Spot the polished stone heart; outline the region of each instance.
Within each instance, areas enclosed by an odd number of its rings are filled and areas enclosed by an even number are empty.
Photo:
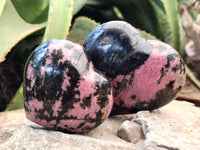
[[[175,98],[176,95],[183,85],[185,80],[185,70],[183,61],[177,51],[169,45],[157,40],[150,40],[143,38],[139,32],[131,25],[123,21],[111,21],[101,25],[94,30],[85,41],[84,46],[87,53],[93,62],[96,68],[103,72],[109,78],[113,88],[114,105],[113,107],[112,114],[120,114],[133,113],[142,110],[151,110],[156,109],[165,105]]]
[[[28,119],[47,128],[58,130],[70,133],[82,133],[87,132],[101,124],[110,114],[113,102],[110,83],[104,76],[93,67],[93,63],[89,61],[83,47],[77,44],[64,40],[51,40],[43,44],[36,49],[29,58],[25,66],[24,81],[24,102],[26,114]]]

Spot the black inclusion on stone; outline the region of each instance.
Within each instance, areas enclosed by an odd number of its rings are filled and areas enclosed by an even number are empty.
[[[137,99],[136,98],[136,95],[132,95],[131,98],[133,100]]]
[[[157,92],[156,97],[156,98],[147,103],[146,104],[143,100],[141,103],[136,103],[138,104],[134,107],[135,108],[129,111],[133,113],[134,113],[141,110],[153,110],[161,107],[167,104],[176,97],[177,92],[181,90],[181,86],[177,87],[179,88],[173,89],[173,85],[175,81],[170,81],[166,87],[166,88],[161,90]],[[144,107],[145,103],[147,106],[148,107]]]
[[[102,122],[103,120],[102,121],[103,114],[101,110],[100,109],[97,113],[96,111],[96,118],[93,120],[92,118],[92,122],[96,123],[95,127],[99,126]]]
[[[62,59],[62,52],[61,50],[57,50],[52,53],[51,56],[46,56],[50,58],[47,59],[52,59],[52,64],[49,64],[45,66],[45,78],[44,78],[40,75],[37,76],[35,88],[36,88],[37,94],[36,98],[39,100],[43,101],[47,100],[51,100],[51,103],[54,104],[56,100],[58,100],[61,95],[61,93],[62,89],[61,89],[63,81],[63,72],[65,68],[65,65],[61,63],[58,64],[58,60],[61,59]]]
[[[113,108],[111,112],[111,115],[117,115],[122,114],[126,114],[128,110],[127,111],[127,107],[123,107],[124,101],[120,100],[119,101],[119,105],[115,103],[113,103]]]
[[[171,81],[166,87],[165,89],[159,91],[156,95],[156,99],[151,101],[150,100],[149,109],[151,110],[155,109],[159,107],[161,107],[167,104],[176,97],[177,92],[181,90],[181,86],[177,87],[179,88],[174,89],[173,86],[173,85],[175,81]]]
[[[36,79],[35,84],[31,91],[27,91],[26,88],[27,87],[31,87],[31,79],[30,81],[27,77],[26,78],[27,74],[24,74],[24,91],[23,93],[26,101],[28,101],[32,99],[32,97],[37,98],[39,97],[38,101],[39,100],[43,100],[44,92],[45,91],[40,91],[40,93],[34,92],[37,91],[42,85],[41,86],[42,82],[40,67],[45,66],[47,57],[48,57],[47,54],[49,42],[47,42],[37,48],[31,55],[27,61],[27,63],[25,67],[25,71],[23,72],[27,73],[27,70],[30,64],[33,69],[33,75]],[[34,94],[37,93],[36,95]],[[38,86],[40,87],[37,87]]]
[[[91,101],[92,97],[91,93],[88,97],[84,97],[82,100],[82,104],[81,102],[80,105],[84,110],[87,106],[88,107],[90,108],[91,106]]]
[[[166,74],[166,69],[165,71],[164,67],[162,67],[160,73],[161,71],[161,75],[158,81],[158,84],[160,84],[161,80]]]
[[[100,105],[101,108],[104,108],[109,102],[108,95],[112,94],[111,93],[111,86],[108,81],[103,81],[102,83],[98,83],[97,81],[96,86],[97,88],[95,94],[94,92],[94,96],[97,96],[97,104]]]
[[[57,64],[59,60],[63,58],[63,54],[62,49],[58,50],[54,50],[51,56],[53,59],[53,64]]]
[[[167,64],[164,66],[167,68],[171,67],[170,66],[170,61],[174,60],[177,56],[178,58],[178,54],[174,53],[173,54],[169,54],[167,57]]]
[[[77,129],[82,128],[85,124],[85,122],[81,122],[83,123],[80,123],[78,127],[77,128]]]
[[[23,89],[23,95],[25,99],[23,100],[28,101],[29,101],[31,96],[33,96],[34,92],[33,94],[32,92],[27,90],[27,89],[25,88],[30,87],[31,80],[27,79],[27,77],[24,78]]]
[[[158,79],[158,84],[160,84],[161,79],[166,75],[166,71],[167,73],[170,68],[170,62],[176,58],[179,57],[178,54],[174,53],[173,54],[169,54],[167,57],[167,64],[163,67],[162,68],[160,72],[161,72],[161,75],[159,81]],[[180,58],[180,65],[176,65],[176,66],[172,68],[171,67],[172,71],[177,72],[177,70],[181,69],[180,70],[182,69],[182,65],[181,60]]]
[[[78,88],[78,85],[80,81],[81,83],[81,78],[79,73],[76,69],[75,67],[70,64],[68,64],[68,69],[67,76],[71,77],[70,78],[69,81],[70,82],[70,86],[68,86],[66,91],[64,91],[64,92],[62,96],[63,96],[63,107],[66,109],[68,109],[73,108],[73,104],[76,102],[80,101],[80,99],[76,99],[75,97],[76,93],[78,95],[80,95],[80,91],[74,89]],[[66,112],[66,110],[62,110],[64,111],[62,112]]]
[[[93,37],[89,37],[94,39],[89,41],[89,43],[85,43],[84,47],[85,47],[87,52],[91,58],[96,68],[101,71],[105,72],[108,77],[114,78],[119,74],[123,75],[127,75],[128,74],[132,71],[138,68],[148,59],[149,55],[141,52],[136,52],[132,45],[130,37],[123,32],[122,30],[113,28],[114,29],[105,29],[103,33],[102,31],[100,35],[98,32],[99,36],[95,39],[95,34]],[[93,44],[93,46],[86,46],[89,44]]]
[[[173,85],[175,81],[170,81],[166,87],[166,88],[161,90],[157,92],[156,97],[157,98],[153,99],[149,102],[144,101],[140,100],[138,100],[137,104],[133,107],[128,110],[127,109],[126,107],[120,107],[124,104],[122,103],[120,103],[119,106],[114,103],[113,108],[114,108],[111,113],[111,115],[122,114],[128,114],[135,113],[142,110],[150,110],[150,111],[161,107],[167,104],[176,97],[177,92],[181,90],[181,86],[175,89],[173,89]]]
[[[42,109],[36,110],[35,108],[35,112],[37,112],[36,118],[43,119],[47,121],[55,120],[58,122],[62,119],[67,119],[62,117],[68,108],[73,108],[73,102],[72,98],[74,98],[76,94],[80,94],[74,91],[74,89],[78,86],[77,85],[80,79],[80,77],[79,73],[75,67],[68,61],[58,63],[61,58],[63,57],[62,50],[56,50],[58,51],[53,51],[53,53],[49,55],[45,54],[40,60],[35,61],[36,56],[35,56],[30,59],[33,63],[34,75],[36,77],[36,81],[34,86],[32,90],[31,91],[27,91],[23,94],[26,96],[26,100],[31,100],[29,99],[35,98],[39,100],[40,101],[44,101],[44,108]],[[52,108],[54,105],[54,103],[60,99],[61,96],[62,98],[62,104],[63,108],[58,113],[59,117],[53,116],[53,112]],[[68,89],[65,91],[62,90],[62,85],[64,81],[64,75],[63,77],[64,72],[70,77],[69,82],[70,82],[70,86],[66,87]],[[45,78],[41,76],[41,72],[40,69],[42,66],[45,67]],[[53,63],[46,65],[46,60],[47,58],[52,60]],[[27,78],[26,80],[26,84],[27,86],[27,82],[30,87],[30,82]],[[50,116],[51,117],[43,115],[46,111]],[[72,118],[75,119],[77,118]]]
[[[44,109],[42,109],[38,111],[36,111],[37,113],[38,118],[48,120],[46,121],[56,120],[57,124],[60,120],[65,119],[65,116],[66,110],[70,108],[73,108],[73,104],[75,101],[74,96],[75,98],[75,94],[79,94],[80,93],[76,93],[74,89],[77,87],[78,82],[80,78],[78,71],[69,63],[67,62],[57,65],[60,66],[62,69],[62,74],[59,79],[59,76],[58,78],[54,77],[53,79],[49,79],[49,80],[45,78],[45,84],[42,86],[40,86],[37,93],[41,93],[44,88],[45,94],[44,96],[47,101],[44,104]],[[59,99],[62,95],[62,107],[58,114],[59,117],[53,116],[53,112],[52,108],[54,105],[55,101],[59,100]],[[62,89],[63,77],[63,71],[65,71],[68,70],[67,74],[70,78],[69,83],[70,81],[70,86],[68,86],[66,91],[63,91]],[[51,117],[47,116],[44,115],[44,113],[46,110]],[[72,119],[76,119],[76,117],[68,117],[67,119]]]

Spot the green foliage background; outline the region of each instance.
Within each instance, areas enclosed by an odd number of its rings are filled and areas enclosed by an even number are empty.
[[[6,98],[0,97],[0,105],[5,102],[7,106],[5,110],[11,110],[23,108],[23,88],[22,84],[23,80],[23,68],[27,58],[36,47],[47,40],[56,39],[67,39],[82,44],[92,30],[102,23],[112,20],[123,20],[128,22],[139,29],[139,30],[144,37],[154,39],[158,39],[167,43],[174,47],[179,52],[184,59],[185,57],[184,49],[185,45],[185,36],[180,21],[178,11],[180,5],[186,5],[192,2],[192,0],[36,0],[32,1],[28,0],[1,0],[0,5],[0,74],[2,78],[0,76],[0,94],[3,93]],[[200,89],[200,83],[186,65],[187,75],[188,79],[198,88]],[[6,77],[5,71],[14,73],[13,80],[15,81],[8,83],[9,78]],[[193,9],[190,14],[194,19],[197,14]]]

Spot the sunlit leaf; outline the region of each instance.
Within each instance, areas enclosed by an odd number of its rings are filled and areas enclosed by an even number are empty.
[[[179,21],[180,35],[180,41],[179,54],[183,57],[185,57],[185,50],[186,40],[187,38],[182,25],[181,26],[181,21]]]
[[[178,5],[177,0],[162,0],[165,10],[166,14],[167,20],[169,24],[172,42],[171,44],[175,49],[179,51],[180,45],[180,30],[179,26],[178,11]]]
[[[157,18],[158,23],[161,30],[162,35],[161,33],[160,35],[162,36],[158,38],[160,38],[160,39],[169,44],[171,44],[171,36],[169,28],[169,23],[168,23],[165,11],[160,0],[152,0],[148,1],[150,2],[155,12],[155,14]]]
[[[71,24],[73,9],[73,0],[50,0],[50,4],[49,11],[47,27],[46,26],[45,34],[43,38],[43,42],[53,39],[64,39],[67,37]]]
[[[124,18],[120,10],[115,6],[113,8],[114,13],[120,18],[123,19]]]
[[[17,11],[22,18],[26,21],[30,23],[41,23],[46,21],[47,20],[48,12],[49,0],[11,0]]]
[[[3,11],[6,0],[1,0],[0,3],[0,16],[1,18],[2,11]]]
[[[87,0],[74,0],[74,2],[73,15],[74,15],[79,11],[80,11],[81,8],[86,4]]]
[[[87,0],[87,4],[92,5],[99,5],[97,6],[101,5],[104,5],[108,3],[108,0]]]
[[[14,7],[10,1],[11,0],[7,0],[3,11],[0,20],[0,46],[0,62],[4,61],[7,54],[11,49],[13,47],[21,40],[25,38],[27,36],[31,34],[40,29],[45,27],[45,24],[37,24],[33,25],[26,22],[19,16]]]
[[[16,9],[20,15],[23,19],[30,23],[40,23],[46,21],[48,16],[49,0],[12,0],[13,3]],[[74,0],[73,15],[77,14],[84,5],[86,4],[87,0]]]

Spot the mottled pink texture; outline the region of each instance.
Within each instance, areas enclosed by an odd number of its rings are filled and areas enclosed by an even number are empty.
[[[26,111],[26,117],[30,120],[34,122],[37,122],[37,119],[34,117],[38,114],[34,111],[38,110],[43,109],[43,104],[45,104],[41,101],[37,101],[39,100],[33,98],[33,99],[30,100],[26,102],[24,102],[26,108],[27,106],[29,109],[30,110]]]
[[[92,62],[88,61],[86,54],[85,54],[82,46],[65,40],[51,40],[40,46],[29,60],[25,67],[24,98],[24,104],[27,118],[36,123],[50,129],[60,130],[64,132],[75,133],[79,133],[88,132],[102,123],[109,115],[111,111],[113,102],[110,82],[101,74],[94,69]]]
[[[28,65],[26,75],[28,80],[29,79],[31,81],[30,85],[31,86],[26,88],[30,89],[34,86],[35,82],[35,77],[33,75],[33,70],[34,72],[32,65],[31,67],[32,63],[32,62]]]
[[[60,99],[56,101],[55,102],[52,109],[53,111],[53,116],[59,117],[58,116],[58,111],[62,111],[62,107],[61,109],[62,105],[62,100],[61,102],[62,98],[61,96]]]
[[[26,115],[27,119],[28,119],[40,125],[50,129],[54,128],[55,124],[56,124],[56,120],[48,121],[44,119],[42,120],[35,118],[34,114],[35,115],[37,115],[32,113],[26,112]]]
[[[86,126],[88,131],[88,128],[92,128],[95,127],[95,123],[86,122],[86,124],[85,121],[85,120],[67,119],[69,120],[61,120],[59,124],[58,123],[57,127],[66,128],[66,127],[70,129],[71,128],[75,128],[74,131],[78,132],[76,133],[81,133],[86,129],[84,129]],[[81,128],[78,128],[78,127],[81,123],[85,123]]]
[[[147,101],[155,98],[156,93],[160,90],[165,88],[167,84],[171,81],[175,79],[175,75],[173,71],[169,67],[169,71],[166,71],[166,75],[161,79],[160,84],[158,84],[158,80],[159,80],[161,76],[161,72],[160,71],[165,64],[166,66],[167,62],[166,56],[163,52],[163,55],[157,57],[156,54],[159,53],[155,50],[153,50],[153,51],[149,58],[142,67],[135,71],[135,78],[133,84],[134,93],[137,94],[137,98],[142,100]],[[174,62],[174,64],[178,64],[180,61],[180,60],[176,58]],[[154,54],[155,52],[155,56]]]
[[[95,93],[96,89],[94,83],[94,78],[93,73],[91,73],[84,77],[83,78],[81,82],[79,82],[78,88],[74,89],[80,92],[80,94],[75,96],[77,97],[75,98],[79,98],[82,100],[77,103],[74,103],[74,108],[69,110],[68,111],[68,115],[77,116],[78,119],[83,119],[88,113],[91,118],[95,118],[96,117],[96,113],[95,112],[99,111],[101,109],[99,105],[97,105],[97,97],[92,95]],[[83,104],[83,99],[90,96],[90,95],[92,96],[91,99],[91,107],[86,107],[84,110],[80,105],[82,102]]]
[[[32,120],[30,121],[37,122],[34,120],[36,120],[35,116],[38,114],[33,110],[28,110],[30,111],[26,111],[26,115],[27,119]],[[27,107],[27,106],[26,105],[26,107]]]
[[[52,64],[52,59],[48,57],[46,60],[46,66]],[[45,69],[46,69],[46,68],[45,67]]]
[[[53,40],[49,43],[48,48],[49,54],[51,54],[55,51],[60,50],[65,51],[66,48],[65,47],[66,40],[62,39],[64,40],[58,39],[59,40],[56,39],[54,40]]]
[[[120,105],[120,100],[123,100],[124,104],[122,104],[122,106],[128,108],[128,109],[133,107],[139,102],[145,101],[148,102],[156,98],[156,95],[158,91],[165,89],[169,82],[175,80],[175,84],[177,84],[176,88],[184,83],[177,81],[180,78],[184,80],[185,76],[184,74],[177,73],[172,70],[172,68],[178,66],[176,65],[180,65],[180,59],[179,57],[175,57],[175,59],[170,61],[169,68],[162,70],[166,73],[165,74],[161,79],[161,69],[168,63],[167,60],[167,56],[170,54],[176,54],[178,53],[165,43],[166,49],[164,50],[160,50],[158,41],[152,41],[153,45],[154,43],[155,48],[153,48],[152,52],[145,64],[141,66],[141,67],[134,71],[134,79],[131,85],[127,86],[127,88],[119,89],[121,90],[116,90],[118,81],[119,83],[123,82],[121,81],[127,79],[125,80],[129,81],[131,76],[129,75],[123,76],[125,75],[118,75],[112,82],[113,87],[116,87],[113,89],[113,93],[118,92],[119,94],[115,97],[114,98],[114,102],[118,105]],[[132,97],[132,96],[135,96],[134,101]]]
[[[162,56],[156,56],[158,53],[157,49],[156,49],[152,51],[152,53],[149,58],[145,63],[145,64],[135,71],[135,76],[133,84],[133,88],[134,94],[138,95],[137,96],[137,99],[142,99],[140,100],[148,101],[155,98],[156,94],[159,90],[164,89],[165,87],[169,82],[169,81],[174,79],[174,72],[172,71],[168,72],[161,80],[160,84],[158,84],[158,81],[161,76],[161,71],[160,71],[164,65],[168,64],[167,63],[166,54],[165,56],[164,52]]]
[[[40,72],[42,77],[45,77],[45,67],[42,66]]]
[[[113,87],[117,87],[118,86],[117,83],[120,82],[121,83],[124,78],[124,75],[119,75],[113,80],[112,81],[112,85]]]
[[[58,123],[57,127],[66,128],[65,126],[67,126],[69,128],[77,128],[80,124],[84,122],[84,120],[83,120],[70,119],[66,120],[60,120],[59,125]]]
[[[89,36],[84,43],[85,50],[97,69],[107,76],[110,80],[113,90],[114,103],[113,108],[112,115],[130,113],[134,113],[141,110],[151,110],[156,109],[165,105],[175,98],[176,95],[183,85],[185,77],[185,72],[184,63],[179,54],[169,45],[157,40],[150,40],[143,38],[141,34],[136,29],[126,22],[122,21],[112,21],[103,24],[96,28]]]
[[[39,101],[35,98],[34,98],[30,100],[26,103],[31,109],[32,107],[33,112],[35,108],[39,110],[39,109],[43,109],[44,103],[43,101]]]
[[[54,120],[49,122],[45,120],[41,120],[37,118],[36,117],[37,114],[33,108],[31,111],[26,111],[26,115],[27,119],[28,119],[36,123],[46,127],[47,128],[51,128],[49,129],[53,128],[56,123],[56,121]]]
[[[50,129],[54,127],[56,123],[56,120],[49,121],[43,120],[45,119],[41,120],[38,120],[36,119],[35,123],[40,123],[40,125],[45,126]]]
[[[96,118],[96,116],[95,112],[99,110],[101,108],[95,104],[97,103],[93,102],[92,101],[92,105],[91,108],[87,107],[84,109],[79,105],[83,102],[81,101],[78,103],[76,103],[72,106],[74,106],[74,108],[69,110],[68,111],[67,115],[70,116],[76,116],[78,120],[79,119],[83,119],[86,115],[89,115],[89,117],[94,118]],[[94,99],[92,100],[94,101]],[[96,107],[94,106],[96,105]]]
[[[112,110],[113,104],[114,99],[113,101],[112,91],[111,94],[112,95],[108,95],[108,99],[110,99],[110,100],[107,106],[103,108],[101,108],[101,112],[105,113],[104,114],[102,118],[102,120],[104,120],[108,118]]]
[[[32,62],[30,62],[27,68],[27,70],[26,75],[27,79],[31,80],[32,79],[33,71],[33,67],[31,66],[32,64]]]
[[[70,81],[69,83],[70,78],[67,74],[68,70],[65,70],[67,71],[63,73],[63,75],[64,81],[62,85],[62,89],[65,91],[68,89],[66,88],[70,86]]]
[[[89,76],[93,74],[89,74],[89,75],[82,79],[82,80],[79,84],[77,89],[75,90],[78,90],[80,92],[79,97],[79,98],[84,99],[82,98],[90,96],[90,94],[94,94],[94,93],[96,90],[95,91],[94,78]]]
[[[73,105],[74,108],[69,110],[68,111],[66,115],[69,116],[76,116],[78,120],[79,119],[84,119],[85,116],[89,115],[89,117],[94,119],[98,116],[96,116],[96,112],[100,111],[104,114],[102,118],[101,118],[102,120],[106,119],[109,115],[112,109],[113,102],[112,93],[109,95],[108,96],[109,101],[108,105],[105,106],[107,107],[101,108],[97,103],[97,101],[98,103],[97,96],[92,95],[96,92],[96,88],[94,84],[95,82],[94,80],[97,75],[97,73],[92,70],[94,69],[90,69],[88,74],[85,76],[84,76],[82,80],[79,84],[77,89],[80,93],[80,95],[77,95],[74,97],[78,98],[82,99],[81,100]],[[83,109],[81,106],[81,103],[83,103],[83,99],[91,95],[92,96],[91,99],[91,106]],[[92,66],[92,64],[89,65]],[[91,124],[94,125],[94,123]],[[89,121],[88,123],[90,124]],[[103,78],[102,79],[103,81]]]
[[[50,117],[50,114],[46,111],[45,110],[44,115]]]

